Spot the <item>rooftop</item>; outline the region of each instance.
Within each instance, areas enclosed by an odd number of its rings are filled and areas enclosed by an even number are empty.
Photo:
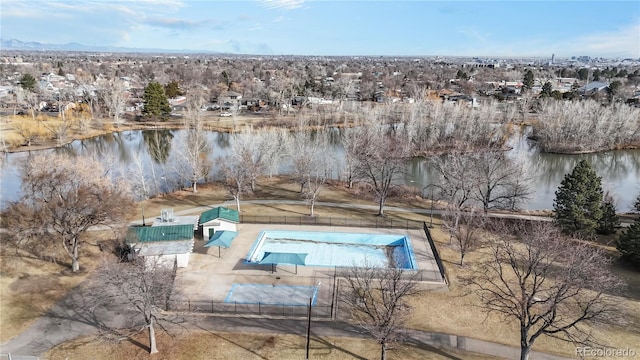
[[[172,218],[168,220],[164,220],[161,216],[155,218],[152,227],[169,226],[187,225],[188,224],[192,226],[194,231],[197,230],[198,226],[199,218],[201,217],[197,216],[176,216],[170,217]]]
[[[183,241],[192,240],[194,236],[193,225],[187,225],[160,226],[144,227],[130,227],[126,237],[126,243],[147,243],[169,241]]]
[[[222,219],[233,222],[239,223],[239,215],[238,211],[221,207],[216,207],[216,208],[203,212],[200,216],[200,222],[201,224],[217,219]]]

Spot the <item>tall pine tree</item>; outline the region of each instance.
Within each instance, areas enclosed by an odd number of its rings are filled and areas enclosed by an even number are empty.
[[[617,248],[620,252],[623,258],[624,259],[640,266],[640,194],[635,201],[635,211],[638,216],[628,229],[621,233],[617,242]]]
[[[617,215],[615,205],[612,198],[605,196],[605,199],[602,203],[602,216],[599,221],[598,229],[596,230],[598,234],[607,235],[616,233],[616,228],[620,226],[620,221]]]
[[[530,70],[528,70],[525,74],[523,80],[523,87],[528,90],[532,88],[535,82],[535,77],[532,71]]]
[[[554,201],[554,215],[556,224],[567,234],[584,237],[593,237],[603,215],[603,192],[600,178],[595,171],[587,161],[581,160],[576,166],[570,174],[566,174],[560,186],[556,192],[556,198]]]
[[[147,116],[156,116],[165,117],[169,115],[171,111],[171,107],[166,96],[164,87],[160,84],[156,82],[151,82],[145,87],[144,96],[144,105],[143,114]]]

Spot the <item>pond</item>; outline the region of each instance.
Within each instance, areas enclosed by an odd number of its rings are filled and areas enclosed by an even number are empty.
[[[83,140],[78,140],[59,148],[36,151],[4,154],[0,167],[0,207],[4,208],[8,201],[16,200],[20,194],[19,166],[32,154],[39,152],[59,152],[90,156],[100,159],[106,168],[113,174],[130,174],[136,167],[146,173],[153,173],[153,188],[157,191],[171,191],[180,186],[180,169],[176,166],[180,161],[178,152],[185,130],[134,130],[100,136]],[[551,154],[540,154],[521,136],[514,139],[511,144],[513,148],[508,154],[528,163],[536,170],[535,195],[524,207],[530,210],[552,209],[556,191],[565,174],[570,172],[581,159],[589,160],[597,172],[602,178],[603,188],[611,193],[616,201],[618,211],[629,211],[634,200],[640,191],[640,150],[619,150],[577,155]],[[427,159],[416,158],[409,161],[403,183],[421,189],[436,179]],[[211,160],[222,157],[229,153],[233,137],[227,133],[207,132],[208,139],[211,149]],[[337,161],[335,175],[344,158],[344,151],[334,135],[333,148]],[[284,162],[278,166],[277,174],[285,174],[290,166]],[[209,181],[213,179],[219,168],[215,160]]]

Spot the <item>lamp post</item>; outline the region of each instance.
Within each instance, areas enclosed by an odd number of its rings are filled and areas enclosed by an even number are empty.
[[[434,189],[433,191],[434,186],[433,184],[429,184],[423,188],[423,193],[426,188],[429,188],[430,192],[430,222],[429,227],[432,228],[433,226],[433,221],[434,201]]]
[[[312,298],[312,297],[309,298],[308,313],[307,333],[306,336],[306,353],[305,360],[309,360],[310,337],[311,316]]]

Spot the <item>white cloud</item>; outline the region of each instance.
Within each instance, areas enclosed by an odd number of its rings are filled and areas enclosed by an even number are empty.
[[[281,8],[291,10],[302,7],[304,0],[257,0],[258,3],[270,9],[277,9]]]
[[[581,54],[596,56],[606,56],[627,57],[640,58],[640,23],[620,27],[614,31],[592,33],[577,38],[560,45],[568,49],[577,52],[582,50]]]
[[[486,42],[488,38],[490,35],[490,33],[483,33],[474,28],[462,28],[457,31],[459,32],[475,41]]]
[[[175,18],[154,18],[143,21],[144,23],[150,25],[158,27],[163,27],[173,29],[191,29],[199,27],[204,25],[208,22],[204,21],[197,21],[187,20]]]

